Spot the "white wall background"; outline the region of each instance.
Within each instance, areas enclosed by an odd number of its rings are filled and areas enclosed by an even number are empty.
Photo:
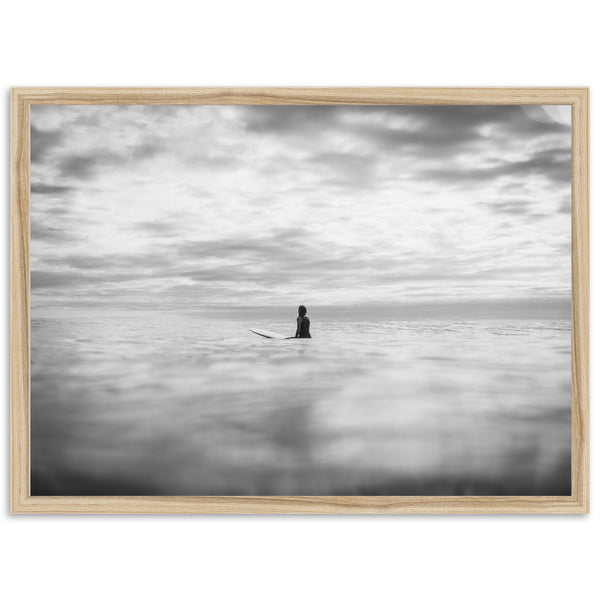
[[[510,0],[497,3],[466,1],[362,2],[313,0],[291,3],[276,1],[160,2],[113,0],[95,3],[33,0],[4,5],[0,46],[2,120],[3,236],[3,339],[8,340],[9,86],[36,85],[328,85],[458,86],[583,85],[592,86],[592,139],[596,139],[600,73],[596,57],[599,46],[592,2],[575,0],[569,2]],[[600,509],[597,486],[592,486],[592,514],[588,516],[335,516],[203,516],[9,516],[8,498],[8,341],[4,342],[2,368],[5,395],[2,449],[2,485],[0,592],[6,598],[92,599],[99,598],[351,598],[404,597],[413,599],[538,598],[594,597],[600,587],[592,554],[600,538]],[[592,320],[592,371],[600,334],[600,325]],[[598,452],[592,452],[592,480],[599,478]],[[598,215],[592,198],[592,233],[598,230]],[[599,426],[593,409],[592,439],[598,440]],[[598,264],[598,245],[592,242],[592,265]],[[592,306],[598,298],[592,278]]]

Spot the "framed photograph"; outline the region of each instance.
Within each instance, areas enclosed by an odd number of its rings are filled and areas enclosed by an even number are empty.
[[[589,280],[588,191],[589,102],[587,88],[14,88],[11,100],[11,371],[12,511],[18,513],[581,513],[589,511]]]

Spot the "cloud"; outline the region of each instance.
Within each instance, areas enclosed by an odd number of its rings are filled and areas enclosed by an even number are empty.
[[[570,127],[543,114],[541,119],[516,106],[55,106],[32,110],[32,203],[32,298],[38,306],[57,306],[71,295],[82,306],[202,307],[248,305],[281,305],[301,296],[312,304],[349,305],[431,299],[448,302],[461,298],[519,297],[567,293],[570,283],[568,242],[570,238]]]
[[[509,137],[526,138],[558,134],[569,135],[570,126],[555,121],[542,122],[529,118],[519,106],[389,106],[299,106],[245,107],[241,109],[242,119],[248,132],[265,135],[305,137],[316,134],[320,137],[337,133],[350,136],[370,146],[375,145],[388,150],[413,149],[419,153],[426,149],[438,155],[486,141],[491,134],[502,139]]]
[[[79,236],[63,227],[51,226],[43,225],[32,219],[30,227],[30,236],[32,241],[42,241],[55,242],[57,245],[66,242],[79,239]]]
[[[137,145],[132,148],[129,157],[132,161],[138,160],[142,160],[151,158],[161,153],[162,149],[162,144],[157,140],[153,140],[151,141],[147,141]]]
[[[493,202],[488,205],[491,210],[498,213],[506,214],[521,215],[529,213],[533,205],[532,201],[524,200],[503,200],[501,201]]]
[[[494,166],[484,166],[468,168],[440,168],[424,169],[419,172],[419,176],[432,179],[438,182],[446,184],[471,184],[488,183],[503,177],[517,179],[519,183],[512,182],[508,185],[520,185],[531,176],[538,176],[546,179],[550,182],[569,184],[571,180],[571,161],[570,152],[560,149],[552,149],[538,152],[522,160],[506,160],[498,161]]]
[[[32,181],[30,188],[31,194],[52,194],[50,195],[59,194],[63,194],[69,192],[73,190],[73,186],[59,185],[55,185],[40,183],[33,183]]]
[[[61,130],[46,130],[40,129],[32,124],[31,127],[30,153],[31,163],[40,163],[45,159],[49,151],[53,149],[62,142],[64,135]]]
[[[68,155],[63,157],[60,161],[58,167],[60,177],[67,180],[86,180],[95,176],[100,168],[119,164],[121,159],[120,154],[101,149],[100,150],[83,154]]]
[[[117,248],[112,254],[94,254],[90,255],[70,253],[57,256],[44,258],[43,264],[54,267],[67,267],[69,273],[75,273],[82,270],[88,276],[110,282],[113,275],[115,282],[122,281],[131,275],[133,279],[148,277],[170,277],[178,275],[178,270],[174,269],[167,271],[165,267],[174,267],[173,257],[159,248],[155,248],[144,252],[127,253],[123,252],[119,253]]]
[[[82,273],[77,271],[71,270],[45,271],[41,270],[31,270],[31,288],[58,287],[78,287],[85,286],[89,284],[112,284],[133,281],[147,278],[146,274],[134,272],[111,273],[109,272],[88,272]],[[95,295],[96,291],[93,288],[88,290],[91,295]]]
[[[149,159],[161,154],[163,149],[159,142],[144,142],[139,144],[124,147],[108,148],[100,148],[81,153],[62,155],[58,162],[58,172],[60,177],[67,180],[87,180],[97,176],[100,172],[108,167],[121,167]]]
[[[97,155],[79,156],[70,156],[63,159],[60,165],[60,175],[65,178],[78,179],[87,179],[91,177],[103,157],[101,153]]]
[[[59,272],[32,270],[30,278],[31,282],[31,286],[33,289],[46,287],[60,287],[76,285],[84,283],[84,279],[78,273],[66,271]],[[86,276],[85,280],[89,280]]]
[[[296,227],[292,227],[273,230],[266,234],[247,235],[224,238],[183,241],[176,246],[176,252],[178,256],[194,259],[219,258],[223,259],[238,258],[270,260],[283,260],[287,257],[312,250],[308,230]]]
[[[324,175],[324,183],[330,183],[337,186],[369,188],[377,184],[377,179],[374,170],[377,162],[374,156],[367,154],[361,154],[350,152],[328,152],[324,153],[315,153],[308,158],[309,168],[316,169]]]
[[[160,221],[146,221],[132,224],[131,227],[134,230],[138,230],[145,233],[159,237],[169,237],[175,235],[180,229],[174,224],[162,220]]]
[[[312,132],[316,130],[327,131],[338,126],[340,117],[344,112],[343,108],[336,106],[280,106],[258,107],[240,107],[241,122],[248,131],[259,134],[282,135],[304,135],[308,132]]]

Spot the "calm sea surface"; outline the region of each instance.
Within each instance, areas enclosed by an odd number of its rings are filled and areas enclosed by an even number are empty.
[[[296,323],[224,321],[186,317],[132,318],[65,318],[32,320],[32,494],[268,495],[570,494],[571,329],[569,321],[409,321],[312,323],[312,340],[266,340],[247,331],[251,325],[291,335]]]

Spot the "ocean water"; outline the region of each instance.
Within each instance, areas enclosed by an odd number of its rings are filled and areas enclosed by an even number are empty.
[[[332,322],[312,324],[313,340],[267,340],[247,331],[251,325],[292,335],[295,323],[219,320],[192,317],[134,316],[97,318],[33,318],[31,330],[31,366],[32,494],[37,495],[481,495],[570,495],[571,387],[571,333],[569,321],[520,320]]]

